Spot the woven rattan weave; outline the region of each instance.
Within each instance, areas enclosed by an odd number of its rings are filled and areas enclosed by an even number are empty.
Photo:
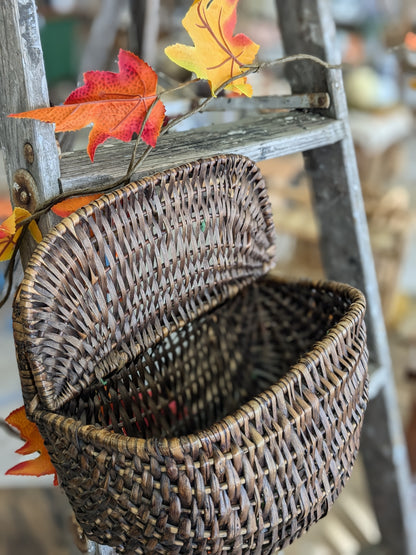
[[[44,406],[53,410],[81,391],[95,379],[101,379],[126,363],[142,349],[153,344],[165,334],[237,292],[241,287],[267,272],[273,262],[275,235],[271,208],[262,176],[256,166],[245,157],[223,156],[164,172],[139,183],[134,183],[100,199],[69,217],[65,223],[57,226],[35,252],[20,291],[18,310],[22,309],[30,337],[21,354],[21,362],[27,361],[33,388],[25,380],[23,392],[31,402],[35,392]],[[20,335],[15,335],[18,350]]]
[[[331,283],[288,282],[260,277],[272,265],[274,236],[270,207],[258,169],[244,157],[220,157],[160,174],[111,194],[69,217],[37,249],[15,301],[14,320],[18,360],[27,411],[40,428],[63,487],[87,536],[125,553],[154,554],[268,554],[290,542],[326,514],[350,474],[357,451],[367,396],[367,357],[364,321],[365,302],[360,292],[348,286]]]

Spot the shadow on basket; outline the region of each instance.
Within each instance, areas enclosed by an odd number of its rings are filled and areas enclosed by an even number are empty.
[[[79,524],[89,538],[125,553],[269,554],[286,545],[326,514],[349,476],[358,451],[360,431],[367,400],[367,352],[364,320],[365,302],[360,292],[348,286],[329,282],[291,282],[263,277],[274,261],[274,229],[270,205],[260,172],[252,162],[239,156],[222,156],[161,173],[107,195],[62,221],[39,246],[30,263],[15,302],[14,323],[19,366],[27,413],[38,425]]]

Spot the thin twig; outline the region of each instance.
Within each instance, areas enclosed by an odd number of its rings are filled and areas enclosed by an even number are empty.
[[[151,111],[156,103],[156,102],[160,100],[163,95],[172,93],[180,90],[188,86],[196,83],[202,80],[200,78],[196,78],[183,83],[170,89],[164,90],[159,93],[150,107],[146,117],[143,122],[139,133],[136,140],[130,161],[128,169],[125,175],[122,179],[127,181],[131,176],[138,164],[142,162],[142,156],[136,164],[136,158],[137,150],[144,127],[144,126],[147,121]],[[159,136],[164,133],[160,132]],[[152,147],[150,147],[149,152],[150,152]]]
[[[339,69],[343,68],[341,64],[336,64],[336,65],[326,62],[320,58],[309,54],[299,53],[301,54],[292,55],[279,58],[272,60],[266,61],[259,64],[245,65],[239,66],[245,70],[245,68],[252,69],[256,72],[265,67],[277,65],[290,62],[297,61],[307,60],[312,61],[322,66],[327,69]]]
[[[131,170],[132,166],[134,166],[137,148],[146,124],[150,116],[153,109],[160,99],[160,95],[157,95],[150,106],[146,113],[145,117],[142,122],[138,135],[136,139],[134,148],[132,154],[127,172],[128,175]]]
[[[181,116],[172,120],[169,124],[162,129],[160,135],[164,135],[173,127],[197,113],[201,111],[231,83],[238,79],[244,78],[251,74],[255,73],[266,67],[296,61],[305,60],[309,60],[319,64],[328,69],[339,69],[341,65],[333,65],[326,62],[315,56],[307,54],[298,54],[284,57],[274,60],[266,61],[256,65],[250,65],[240,66],[246,70],[240,74],[233,76],[215,90],[213,96],[207,98],[195,107]],[[129,179],[132,174],[147,157],[152,149],[148,147],[139,159],[134,165],[125,177]],[[187,86],[196,80],[183,83],[183,86]]]
[[[172,120],[161,130],[160,135],[161,136],[165,134],[172,128],[177,125],[181,122],[202,110],[214,97],[207,97],[203,102],[199,104],[194,108],[182,115]],[[136,169],[141,165],[148,156],[153,148],[148,146],[134,165],[130,173],[124,177],[129,180]]]
[[[195,78],[182,83],[170,89],[166,89],[161,91],[158,96],[160,97],[163,95],[173,93],[178,91],[191,85],[199,82],[203,80],[200,78]]]
[[[140,142],[141,136],[141,134],[138,134],[136,138],[133,150],[131,156],[128,168],[126,175],[130,173],[134,165],[137,151],[138,146]]]

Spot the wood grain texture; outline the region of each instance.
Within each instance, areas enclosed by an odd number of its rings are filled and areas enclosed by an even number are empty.
[[[256,161],[273,158],[316,147],[336,143],[344,137],[344,122],[337,121],[312,113],[292,112],[283,115],[270,114],[247,117],[231,124],[224,124],[177,133],[172,132],[160,138],[155,148],[134,177],[148,175],[164,169],[221,153],[229,153],[245,155]],[[123,176],[128,166],[133,145],[129,143],[116,143],[97,149],[94,165],[83,150],[64,154],[61,160],[61,175],[62,189],[66,191],[77,188],[90,188],[93,184],[102,185],[113,181]]]
[[[208,104],[204,111],[215,111],[238,110],[244,109],[249,111],[258,110],[275,110],[284,109],[288,110],[301,109],[328,108],[330,104],[330,98],[328,93],[313,93],[298,95],[284,95],[256,96],[249,98],[244,96],[234,97],[219,97],[212,103]]]
[[[9,2],[0,2],[0,32],[2,51],[0,58],[0,142],[5,155],[7,179],[9,183],[11,198],[16,187],[14,176],[16,171],[20,169],[27,170],[34,179],[36,186],[31,192],[35,205],[59,193],[59,162],[53,127],[47,124],[27,119],[23,120],[7,118],[8,114],[50,105],[49,100],[35,4],[34,0],[16,0]],[[33,146],[33,161],[25,158],[24,148],[26,142]],[[44,229],[51,226],[53,219],[47,219],[44,223]],[[25,258],[29,256],[30,246],[25,252]],[[19,205],[26,208],[24,204],[14,201]],[[3,49],[7,44],[7,55]]]

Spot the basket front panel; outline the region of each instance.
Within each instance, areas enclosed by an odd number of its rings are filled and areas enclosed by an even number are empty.
[[[328,511],[349,476],[358,450],[360,429],[367,400],[367,357],[362,300],[349,289],[283,284],[267,281],[262,285],[249,287],[251,303],[244,303],[244,293],[226,303],[237,321],[238,309],[245,324],[249,304],[256,306],[250,317],[262,324],[258,327],[251,321],[251,328],[256,364],[245,364],[251,378],[254,372],[262,390],[238,410],[206,429],[187,436],[144,440],[125,436],[41,411],[35,413],[61,480],[81,525],[89,537],[128,553],[271,553],[291,542]],[[220,307],[211,314],[228,322]],[[289,362],[297,351],[302,360]],[[240,345],[248,358],[251,349]],[[211,380],[218,380],[221,373],[214,373]],[[284,361],[276,373],[272,367]],[[229,350],[238,348],[231,340]],[[309,320],[309,333],[304,327]]]

